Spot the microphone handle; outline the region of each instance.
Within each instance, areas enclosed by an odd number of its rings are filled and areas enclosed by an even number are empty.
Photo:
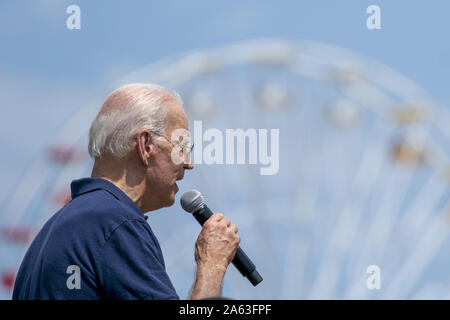
[[[239,272],[251,282],[253,286],[255,286],[260,283],[263,279],[259,273],[257,272],[256,267],[250,259],[245,253],[239,246],[236,251],[235,255],[232,261],[233,265],[239,270]],[[198,221],[200,225],[204,226],[203,225],[213,214],[211,210],[204,204],[202,207],[193,213],[194,218]]]

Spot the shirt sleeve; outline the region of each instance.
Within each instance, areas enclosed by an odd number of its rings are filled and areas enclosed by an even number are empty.
[[[127,220],[114,230],[114,231],[103,248],[101,265],[99,275],[99,280],[105,296],[108,299],[179,299],[179,298],[165,270],[164,264],[159,257],[156,245],[150,235],[150,231],[145,221],[131,220]]]

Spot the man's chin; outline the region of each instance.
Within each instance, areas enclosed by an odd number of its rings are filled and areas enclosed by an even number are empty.
[[[175,201],[175,192],[173,192],[170,196],[170,197],[167,203],[166,207],[169,207],[173,205]]]
[[[169,199],[167,201],[165,207],[169,207],[173,205],[175,201],[175,198],[176,194],[179,190],[177,184],[175,184],[172,189],[170,193]]]
[[[174,185],[174,190],[171,194],[171,198],[170,196],[171,202],[171,206],[175,201],[175,196],[177,192],[178,194],[179,188],[177,184]]]

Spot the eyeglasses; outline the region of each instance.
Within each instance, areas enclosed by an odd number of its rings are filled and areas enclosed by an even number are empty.
[[[152,131],[152,134],[156,135],[163,138],[168,142],[174,146],[178,146],[180,149],[180,150],[184,156],[189,162],[190,158],[190,155],[192,150],[194,146],[194,143],[193,143],[189,145],[185,144],[181,144],[181,142],[177,143],[174,143],[169,139],[165,136],[158,133]]]

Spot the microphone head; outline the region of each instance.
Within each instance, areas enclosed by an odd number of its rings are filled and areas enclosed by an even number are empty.
[[[193,189],[184,193],[180,200],[181,207],[186,211],[190,213],[193,213],[199,209],[204,205],[204,200],[202,194],[198,191],[194,189]]]

